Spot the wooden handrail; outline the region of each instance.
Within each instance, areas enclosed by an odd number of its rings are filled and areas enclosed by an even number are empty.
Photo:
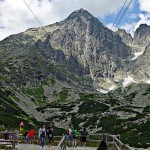
[[[64,134],[56,149],[57,150],[66,150],[66,138]]]
[[[6,134],[4,133],[12,134],[12,139],[6,140],[0,140],[0,142],[8,142],[4,144],[2,145],[12,145],[12,149],[15,149],[15,146],[17,142],[15,139],[15,135],[14,132],[12,132],[0,131],[0,134]],[[11,143],[8,143],[9,142]]]
[[[116,138],[119,136],[117,135],[113,135],[105,133],[102,133],[98,134],[89,134],[89,136],[99,136],[102,138],[97,140],[91,139],[87,139],[88,141],[95,142],[100,142],[101,139],[102,141],[102,139],[106,141],[106,143],[110,143],[113,144],[114,149],[121,150],[125,149],[126,150],[135,150],[129,146],[130,145],[124,144],[124,143],[119,140],[121,139]],[[66,150],[66,137],[67,136],[63,135],[57,147],[57,150]],[[13,134],[13,138],[12,140],[8,140],[12,142],[12,147],[15,148],[15,144],[16,142],[14,138],[14,133],[12,132],[4,132],[4,131],[2,132],[1,130],[0,134],[9,133],[9,134]],[[62,136],[55,136],[53,137],[59,138]],[[36,140],[36,136],[35,134],[35,138]],[[78,135],[76,136],[81,136],[79,135]]]

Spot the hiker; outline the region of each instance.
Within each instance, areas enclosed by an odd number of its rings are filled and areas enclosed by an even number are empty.
[[[87,133],[86,128],[82,128],[84,129],[81,131],[81,146],[86,146],[86,138],[88,134],[88,131]]]
[[[28,134],[29,131],[27,129],[23,135],[23,140],[25,140],[25,144],[28,143],[29,139]]]
[[[40,148],[43,149],[44,149],[45,141],[46,137],[46,133],[45,126],[46,125],[42,124],[40,129],[39,130],[39,134],[40,144]]]
[[[18,132],[17,127],[14,131],[14,138],[17,142],[18,144],[19,134],[19,130]]]
[[[71,146],[72,135],[72,131],[71,126],[68,127],[70,128],[66,130],[66,135],[68,143],[68,146]]]
[[[50,150],[51,146],[51,145],[53,141],[53,129],[52,124],[50,124],[46,131],[48,137],[49,147]]]
[[[3,136],[5,140],[8,140],[9,138],[9,134],[10,134],[9,130],[5,130],[5,132]]]
[[[98,148],[96,149],[99,150],[108,150],[106,143],[104,140],[102,140]]]
[[[31,129],[28,133],[28,135],[27,135],[29,139],[29,143],[32,144],[33,143],[34,135],[35,132],[34,129]]]
[[[77,146],[76,143],[77,135],[77,131],[74,126],[74,129],[72,131],[72,135],[73,141],[72,142],[72,146],[76,147]]]

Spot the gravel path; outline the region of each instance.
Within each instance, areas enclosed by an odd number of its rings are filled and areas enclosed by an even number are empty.
[[[39,145],[27,144],[19,144],[15,147],[18,148],[20,150],[40,150],[40,146]],[[95,150],[98,148],[88,147],[83,147],[77,146],[79,147],[67,147],[67,150]],[[52,146],[52,147],[53,148],[49,149],[47,145],[44,147],[44,150],[52,150],[56,150],[57,147],[56,146]]]

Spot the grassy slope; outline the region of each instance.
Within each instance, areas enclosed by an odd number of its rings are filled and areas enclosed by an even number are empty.
[[[12,97],[15,97],[11,91],[7,89],[7,90],[1,87],[0,88],[0,126],[1,126],[0,128],[3,129],[7,128],[12,129],[17,128],[19,127],[19,123],[22,121],[24,122],[25,126],[25,128],[29,128],[28,129],[32,128],[32,125],[30,125],[31,122],[36,123],[36,120],[33,118],[29,116],[23,111],[12,101]],[[16,99],[17,101],[17,98]]]

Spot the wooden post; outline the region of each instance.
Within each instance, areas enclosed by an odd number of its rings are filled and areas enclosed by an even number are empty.
[[[115,150],[115,145],[114,136],[113,139],[113,150]]]
[[[12,149],[15,149],[15,134],[13,133],[12,145]]]
[[[102,140],[104,140],[104,134],[102,134]]]
[[[66,150],[66,137],[64,133],[64,150]]]
[[[106,144],[108,141],[108,136],[106,134]]]

